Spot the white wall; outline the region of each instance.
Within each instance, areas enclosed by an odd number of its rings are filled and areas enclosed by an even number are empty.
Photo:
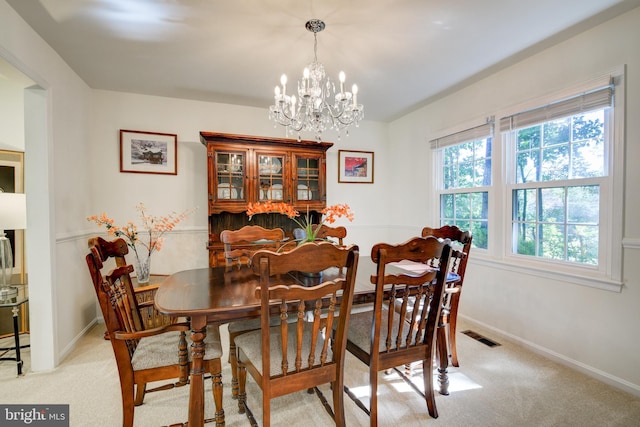
[[[0,149],[19,151],[23,152],[25,147],[24,140],[24,88],[34,84],[31,81],[0,57]]]
[[[169,236],[162,250],[152,256],[152,272],[159,274],[208,265],[206,246],[208,236],[207,221],[207,172],[206,149],[199,139],[199,131],[207,131],[280,137],[285,136],[283,127],[275,128],[268,118],[267,108],[256,108],[97,90],[94,94],[91,155],[90,166],[93,175],[91,208],[76,219],[88,235],[103,231],[83,220],[86,216],[105,212],[119,224],[138,220],[135,205],[143,201],[150,213],[156,215],[197,207],[198,211],[178,226],[178,231]],[[327,182],[328,204],[348,203],[356,214],[353,223],[345,223],[349,228],[347,242],[360,244],[362,253],[369,254],[371,246],[378,241],[386,239],[386,229],[389,222],[388,211],[377,206],[377,201],[389,192],[386,183],[388,178],[386,127],[378,123],[366,121],[339,141],[330,133],[323,138],[335,144],[327,153]],[[178,134],[178,176],[119,172],[119,129]],[[375,151],[375,184],[338,184],[337,154],[339,149]]]
[[[424,182],[419,197],[408,197],[410,193],[399,194],[391,203],[402,208],[392,218],[392,224],[401,224],[403,220],[416,226],[436,223],[435,212],[428,204],[434,197],[431,172],[432,159],[427,141],[450,128],[475,121],[476,125],[500,110],[582,82],[622,65],[627,64],[626,149],[627,168],[625,175],[626,194],[625,213],[624,289],[618,293],[528,275],[508,266],[496,267],[489,258],[479,262],[482,254],[471,254],[460,311],[462,315],[539,351],[634,393],[640,396],[640,342],[637,338],[640,325],[640,222],[640,200],[637,196],[637,187],[640,183],[640,172],[633,162],[640,157],[640,66],[640,9],[636,9],[518,63],[481,81],[416,111],[391,124],[390,133],[396,155],[391,167],[399,171],[408,159],[416,167],[412,173],[404,172],[403,182],[413,176],[415,181]]]
[[[27,266],[29,272],[30,300],[31,358],[33,371],[53,368],[85,328],[95,319],[93,290],[87,283],[86,269],[82,257],[86,243],[69,238],[80,229],[76,217],[88,210],[90,172],[86,162],[77,160],[88,158],[89,134],[91,106],[91,91],[68,66],[13,10],[4,0],[0,0],[0,55],[44,90],[36,88],[26,93],[24,106],[11,106],[12,111],[22,110],[24,119],[25,175],[25,191],[27,195],[28,225],[26,232]]]

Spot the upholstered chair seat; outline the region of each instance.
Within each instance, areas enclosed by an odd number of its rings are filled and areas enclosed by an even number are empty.
[[[179,340],[181,332],[173,331],[142,338],[139,342],[131,359],[132,368],[136,371],[146,369],[151,369],[169,365],[175,363],[177,351],[175,345]],[[205,360],[210,360],[222,358],[222,351],[220,335],[218,327],[207,327],[207,336],[205,340]],[[192,342],[188,336],[187,341],[189,348]],[[189,351],[188,356],[192,356]]]

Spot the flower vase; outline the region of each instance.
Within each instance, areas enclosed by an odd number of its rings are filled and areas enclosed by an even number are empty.
[[[136,263],[135,270],[138,284],[148,284],[150,279],[150,265],[151,257],[146,254],[142,254],[136,257]]]

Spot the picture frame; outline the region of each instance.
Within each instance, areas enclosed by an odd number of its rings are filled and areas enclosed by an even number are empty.
[[[177,135],[173,134],[132,130],[120,130],[120,172],[177,175]]]
[[[374,181],[374,152],[368,151],[338,150],[338,183],[367,183],[372,184]]]

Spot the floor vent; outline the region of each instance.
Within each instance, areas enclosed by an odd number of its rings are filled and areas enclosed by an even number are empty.
[[[490,347],[500,346],[501,344],[498,343],[475,332],[471,330],[465,330],[467,331],[462,331],[462,333],[486,345]]]

